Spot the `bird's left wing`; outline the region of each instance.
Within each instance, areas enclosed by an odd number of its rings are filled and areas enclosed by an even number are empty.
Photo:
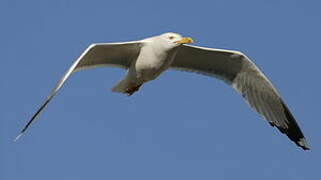
[[[102,43],[94,44],[90,45],[72,65],[58,82],[46,99],[45,101],[36,112],[24,127],[20,133],[15,139],[16,141],[23,134],[32,123],[38,115],[46,106],[55,95],[62,86],[66,80],[72,73],[77,71],[95,67],[114,66],[125,68],[129,68],[131,63],[138,55],[140,51],[141,46],[141,42],[137,41],[131,41],[133,42],[111,43]]]
[[[276,90],[271,83],[253,62],[250,61],[245,55],[240,52],[236,51],[217,49],[208,48],[186,45],[182,45],[178,50],[177,54],[170,68],[181,70],[189,71],[216,77],[223,80],[241,94],[243,97],[255,111],[262,115],[272,126],[276,126],[281,132],[286,134],[291,140],[304,149],[309,149],[303,134],[296,121]]]

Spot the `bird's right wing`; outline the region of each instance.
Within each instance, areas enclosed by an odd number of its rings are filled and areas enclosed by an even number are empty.
[[[141,46],[141,42],[137,41],[131,41],[133,42],[113,43],[105,43],[93,44],[88,47],[81,55],[71,66],[66,72],[62,78],[61,78],[48,96],[45,101],[36,112],[24,127],[20,133],[15,140],[19,139],[27,129],[33,122],[38,115],[46,106],[55,95],[62,86],[66,80],[72,73],[77,71],[95,67],[114,66],[125,68],[129,68],[131,63],[138,55],[140,51]]]

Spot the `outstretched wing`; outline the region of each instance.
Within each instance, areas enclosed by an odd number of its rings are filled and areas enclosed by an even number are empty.
[[[182,45],[178,51],[176,56],[170,68],[181,70],[189,71],[216,77],[223,80],[230,85],[237,91],[238,91],[254,110],[263,116],[272,126],[276,126],[281,132],[286,134],[290,139],[305,150],[309,149],[303,134],[294,118],[276,90],[271,83],[253,62],[252,62],[244,55],[240,52],[236,51],[206,48],[194,46]]]
[[[64,75],[58,82],[46,99],[44,103],[40,107],[28,122],[22,130],[20,134],[16,137],[15,142],[22,135],[33,122],[38,115],[46,106],[55,95],[62,86],[71,73],[81,70],[91,68],[105,66],[115,66],[125,68],[129,68],[130,65],[133,59],[135,59],[138,55],[141,47],[141,43],[137,41],[135,42],[113,43],[105,43],[93,44],[88,47],[81,55],[71,66]]]

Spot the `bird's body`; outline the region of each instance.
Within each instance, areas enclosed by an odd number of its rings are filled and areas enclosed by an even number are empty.
[[[22,135],[62,86],[67,78],[74,72],[95,67],[117,66],[128,70],[124,78],[113,87],[112,91],[131,95],[139,89],[143,84],[156,78],[163,72],[168,69],[180,70],[192,72],[215,77],[223,80],[241,94],[245,100],[249,105],[273,126],[275,126],[299,146],[304,149],[309,149],[302,132],[293,116],[272,84],[252,61],[242,53],[238,51],[225,50],[186,45],[186,43],[192,43],[192,39],[184,37],[175,33],[165,33],[161,35],[136,41],[117,43],[103,43],[90,45],[68,70],[49,95],[46,100],[23,129],[16,139]]]
[[[176,48],[167,48],[159,44],[154,43],[156,39],[156,41],[160,38],[156,36],[156,37],[149,38],[142,40],[141,49],[137,58],[131,62],[131,64],[125,77],[117,84],[112,88],[112,92],[117,92],[124,93],[128,95],[132,95],[143,83],[153,80],[159,76],[163,72],[169,68],[174,59],[178,49]]]

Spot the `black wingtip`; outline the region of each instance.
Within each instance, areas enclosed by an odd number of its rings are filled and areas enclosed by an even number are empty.
[[[49,102],[53,96],[54,94],[50,96],[49,96],[44,103],[37,111],[28,122],[21,131],[19,135],[14,139],[14,142],[16,142],[25,132],[28,128],[34,121],[38,115],[44,108]]]
[[[300,147],[304,150],[310,150],[310,148],[302,132],[293,116],[285,104],[282,101],[283,109],[284,107],[284,112],[288,121],[288,127],[285,129],[281,129],[279,128],[281,132],[285,133],[286,135]]]

